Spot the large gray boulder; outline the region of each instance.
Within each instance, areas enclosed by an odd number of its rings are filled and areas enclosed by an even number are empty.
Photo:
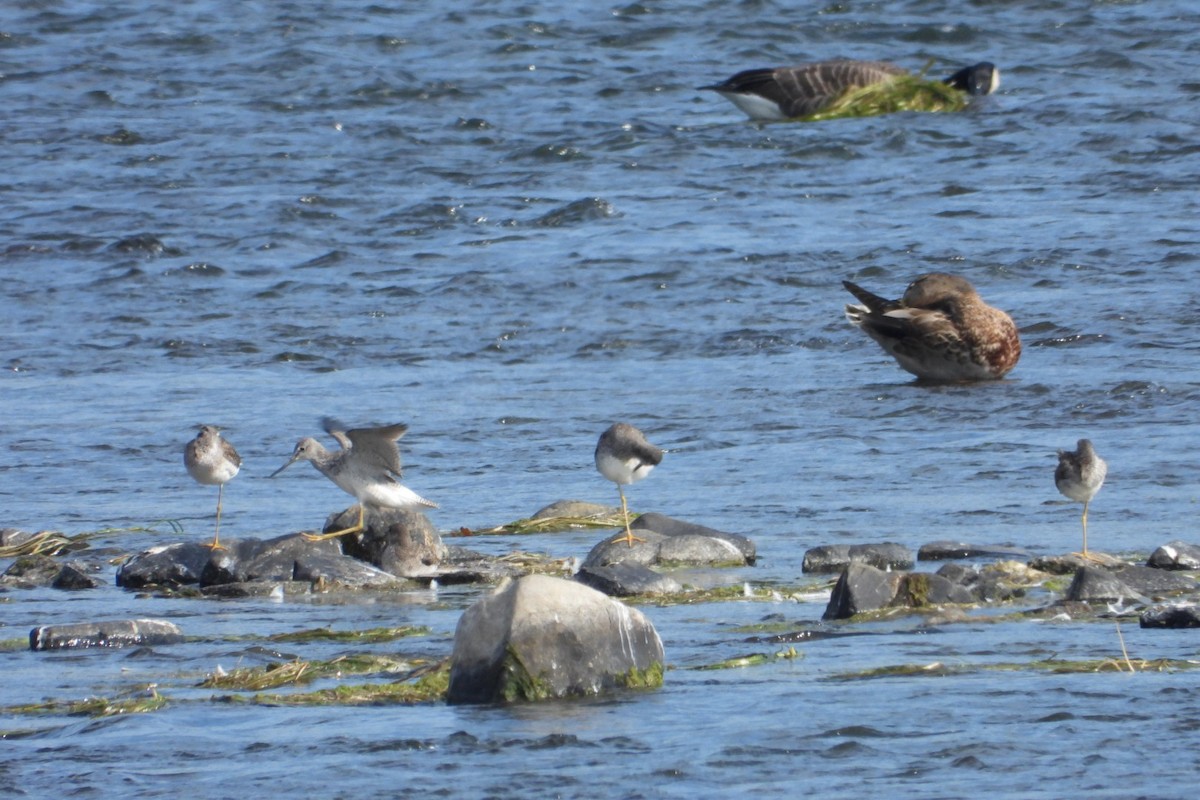
[[[467,609],[457,625],[447,699],[452,703],[484,703],[557,698],[598,694],[618,687],[660,686],[664,659],[662,643],[654,627],[642,613],[577,582],[541,575],[529,575],[505,584]]]

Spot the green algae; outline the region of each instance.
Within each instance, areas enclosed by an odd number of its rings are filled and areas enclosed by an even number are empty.
[[[1119,658],[1101,659],[1042,659],[1026,662],[1008,662],[985,664],[967,664],[949,665],[939,662],[924,664],[904,664],[884,666],[827,676],[825,680],[838,681],[865,680],[896,677],[941,677],[989,672],[1044,672],[1052,674],[1085,674],[1105,672],[1168,672],[1192,670],[1200,666],[1200,662],[1177,659],[1158,659],[1152,660]]]
[[[962,110],[967,104],[967,94],[941,81],[928,80],[921,76],[901,75],[891,79],[847,92],[823,110],[808,116],[797,118],[797,121],[808,122],[871,116],[908,111],[921,112],[950,112]]]
[[[72,716],[105,717],[156,711],[166,706],[168,702],[166,698],[158,693],[154,686],[149,686],[139,690],[134,694],[116,698],[90,697],[80,700],[51,700],[35,703],[11,706],[0,709],[0,713],[16,715],[65,715]]]
[[[398,626],[357,630],[337,631],[327,628],[320,628],[272,635],[267,637],[267,641],[298,643],[321,641],[368,643],[376,643],[393,641],[408,637],[429,635],[430,629],[424,626]]]
[[[644,669],[633,666],[623,675],[617,676],[617,684],[627,689],[652,689],[661,688],[664,680],[664,668],[660,662],[654,662]]]
[[[583,517],[563,516],[555,516],[539,518],[523,518],[505,524],[483,529],[475,529],[461,528],[456,532],[447,535],[452,536],[507,535],[526,535],[556,532],[584,528],[603,528],[624,527],[624,518],[619,514],[606,514]],[[630,520],[636,519],[638,515],[630,513]]]
[[[742,668],[773,663],[783,660],[798,660],[804,657],[802,653],[792,646],[784,650],[773,653],[756,653],[732,658],[712,664],[698,666],[689,668],[698,671],[710,671]]]
[[[276,706],[358,706],[411,705],[444,702],[448,691],[450,664],[448,659],[426,669],[416,670],[402,681],[385,683],[346,684],[305,693],[273,694],[256,694],[246,698],[224,698],[229,701]]]
[[[326,661],[295,660],[253,667],[239,668],[220,674],[211,675],[199,684],[201,688],[249,691],[259,691],[291,685],[304,685],[323,678],[339,678],[345,675],[390,674],[407,671],[413,667],[411,661],[394,657],[360,654],[342,656]]]

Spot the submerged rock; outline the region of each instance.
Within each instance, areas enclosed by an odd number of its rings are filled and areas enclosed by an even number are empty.
[[[914,562],[911,550],[898,543],[892,542],[849,545],[827,545],[811,548],[805,552],[801,569],[805,573],[826,574],[844,571],[852,562],[861,562],[879,569],[909,570],[913,568]]]
[[[654,513],[646,513],[637,518],[631,526],[636,535],[646,541],[631,544],[617,540],[624,536],[623,530],[595,545],[584,561],[584,568],[612,565],[623,562],[646,565],[657,564],[676,566],[724,566],[753,564],[756,559],[756,546],[747,537],[710,528]]]
[[[824,619],[847,619],[860,613],[887,608],[925,608],[946,604],[972,604],[978,602],[980,596],[955,579],[978,579],[978,574],[971,571],[949,576],[939,573],[917,572],[891,572],[878,569],[862,561],[854,560],[844,571],[835,585],[823,616]]]
[[[1158,606],[1148,609],[1141,614],[1139,620],[1140,628],[1193,628],[1200,627],[1200,607],[1192,604],[1186,605],[1176,605]]]
[[[53,588],[65,590],[82,590],[98,588],[106,583],[97,576],[98,569],[81,561],[72,561],[62,565],[59,571],[51,584]]]
[[[530,575],[505,584],[467,609],[457,624],[447,698],[450,703],[486,703],[544,699],[596,694],[619,687],[660,685],[664,654],[660,637],[642,613],[577,582],[539,575]]]
[[[51,585],[61,570],[61,564],[51,556],[42,554],[19,556],[3,573],[2,580],[3,584],[25,589]]]
[[[35,651],[74,648],[101,647],[119,647],[137,645],[167,644],[182,641],[183,635],[179,627],[169,621],[149,619],[136,619],[114,621],[44,626],[33,629],[30,633],[30,648]]]
[[[578,581],[610,596],[658,595],[668,595],[682,592],[683,586],[673,578],[656,572],[645,565],[626,562],[610,565],[584,565],[574,578]]]
[[[531,520],[551,519],[560,517],[582,519],[593,517],[609,517],[620,512],[620,508],[583,501],[573,500],[559,500],[539,510],[530,517]]]
[[[152,548],[129,559],[116,572],[116,585],[130,589],[140,589],[149,586],[178,586],[198,583],[213,551],[204,545],[196,542],[184,542]]]
[[[1138,600],[1157,595],[1193,591],[1198,587],[1196,581],[1188,576],[1147,567],[1126,565],[1115,571],[1096,566],[1085,566],[1076,571],[1073,581],[1064,596],[1067,600],[1087,602],[1114,602],[1127,599]]]
[[[1200,546],[1194,545],[1180,541],[1173,541],[1157,548],[1150,556],[1147,561],[1147,566],[1160,569],[1173,570],[1200,570]]]
[[[947,560],[977,558],[993,558],[1022,559],[1030,557],[1028,551],[1017,548],[995,545],[980,545],[944,540],[923,544],[917,551],[917,561]]]
[[[1040,556],[1031,560],[1028,565],[1033,569],[1052,574],[1059,575],[1072,574],[1082,567],[1101,567],[1113,569],[1123,566],[1127,563],[1114,556],[1096,551],[1089,551],[1087,558],[1079,553],[1071,553],[1058,555]]]

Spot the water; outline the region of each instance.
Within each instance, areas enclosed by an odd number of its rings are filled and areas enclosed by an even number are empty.
[[[326,413],[353,423],[404,421],[407,482],[442,506],[431,518],[444,531],[509,522],[559,498],[617,501],[590,465],[595,438],[614,418],[634,422],[670,452],[660,469],[630,490],[631,504],[753,536],[761,563],[723,578],[762,587],[798,585],[803,550],[822,543],[959,538],[1058,553],[1079,545],[1078,509],[1053,490],[1054,450],[1090,436],[1111,468],[1091,513],[1091,546],[1136,555],[1193,532],[1197,348],[1197,11],[1185,2],[861,3],[802,10],[763,2],[631,4],[562,10],[501,1],[410,7],[342,3],[197,3],[26,2],[0,12],[2,250],[0,523],[30,529],[146,528],[93,542],[108,556],[169,540],[209,536],[215,496],[186,477],[180,453],[196,422],[223,424],[246,464],[225,495],[224,533],[267,536],[316,525],[349,500],[311,470],[265,479]],[[524,708],[284,708],[215,703],[195,685],[215,667],[337,655],[339,645],[307,645],[274,653],[233,638],[312,628],[428,624],[433,634],[380,649],[441,658],[474,588],[364,603],[136,599],[112,587],[82,594],[19,590],[0,597],[0,639],[22,638],[34,625],[136,615],[175,619],[193,640],[177,647],[108,653],[6,654],[1,705],[132,691],[154,680],[173,704],[155,714],[109,719],[11,717],[0,786],[13,796],[120,791],[129,797],[244,796],[247,789],[329,795],[694,797],[740,791],[939,797],[1191,796],[1200,701],[1189,674],[1049,675],[1036,670],[841,681],[840,673],[906,663],[964,666],[1119,654],[1112,624],[901,620],[799,645],[803,659],[725,673],[687,669],[771,647],[736,629],[768,618],[812,628],[825,607],[819,583],[807,601],[645,608],[664,640],[672,669],[661,692]],[[755,127],[722,98],[693,89],[744,68],[837,56],[888,59],[939,75],[986,57],[1002,66],[1002,90],[963,113]],[[1009,381],[981,387],[920,388],[842,318],[844,277],[888,295],[933,269],[961,273],[1020,324],[1026,352]],[[1191,636],[1124,625],[1134,658],[1195,658]],[[585,555],[594,532],[515,541],[498,536],[469,542],[488,553],[533,548],[564,557]]]

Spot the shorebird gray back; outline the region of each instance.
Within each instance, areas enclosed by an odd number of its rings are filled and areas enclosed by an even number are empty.
[[[1107,463],[1096,453],[1090,439],[1079,439],[1075,451],[1058,450],[1059,462],[1055,471],[1055,484],[1060,493],[1072,500],[1083,503],[1082,521],[1083,535],[1083,546],[1081,555],[1088,558],[1087,533],[1088,506],[1103,484],[1107,474]]]
[[[401,462],[397,441],[409,430],[406,424],[397,424],[348,430],[332,418],[323,418],[322,426],[340,445],[339,451],[329,451],[317,440],[306,436],[298,442],[290,459],[270,476],[275,477],[297,461],[306,460],[336,485],[359,501],[359,519],[357,525],[318,536],[305,534],[307,538],[316,540],[332,538],[365,530],[365,507],[390,508],[437,507],[436,503],[423,498],[401,483]]]

